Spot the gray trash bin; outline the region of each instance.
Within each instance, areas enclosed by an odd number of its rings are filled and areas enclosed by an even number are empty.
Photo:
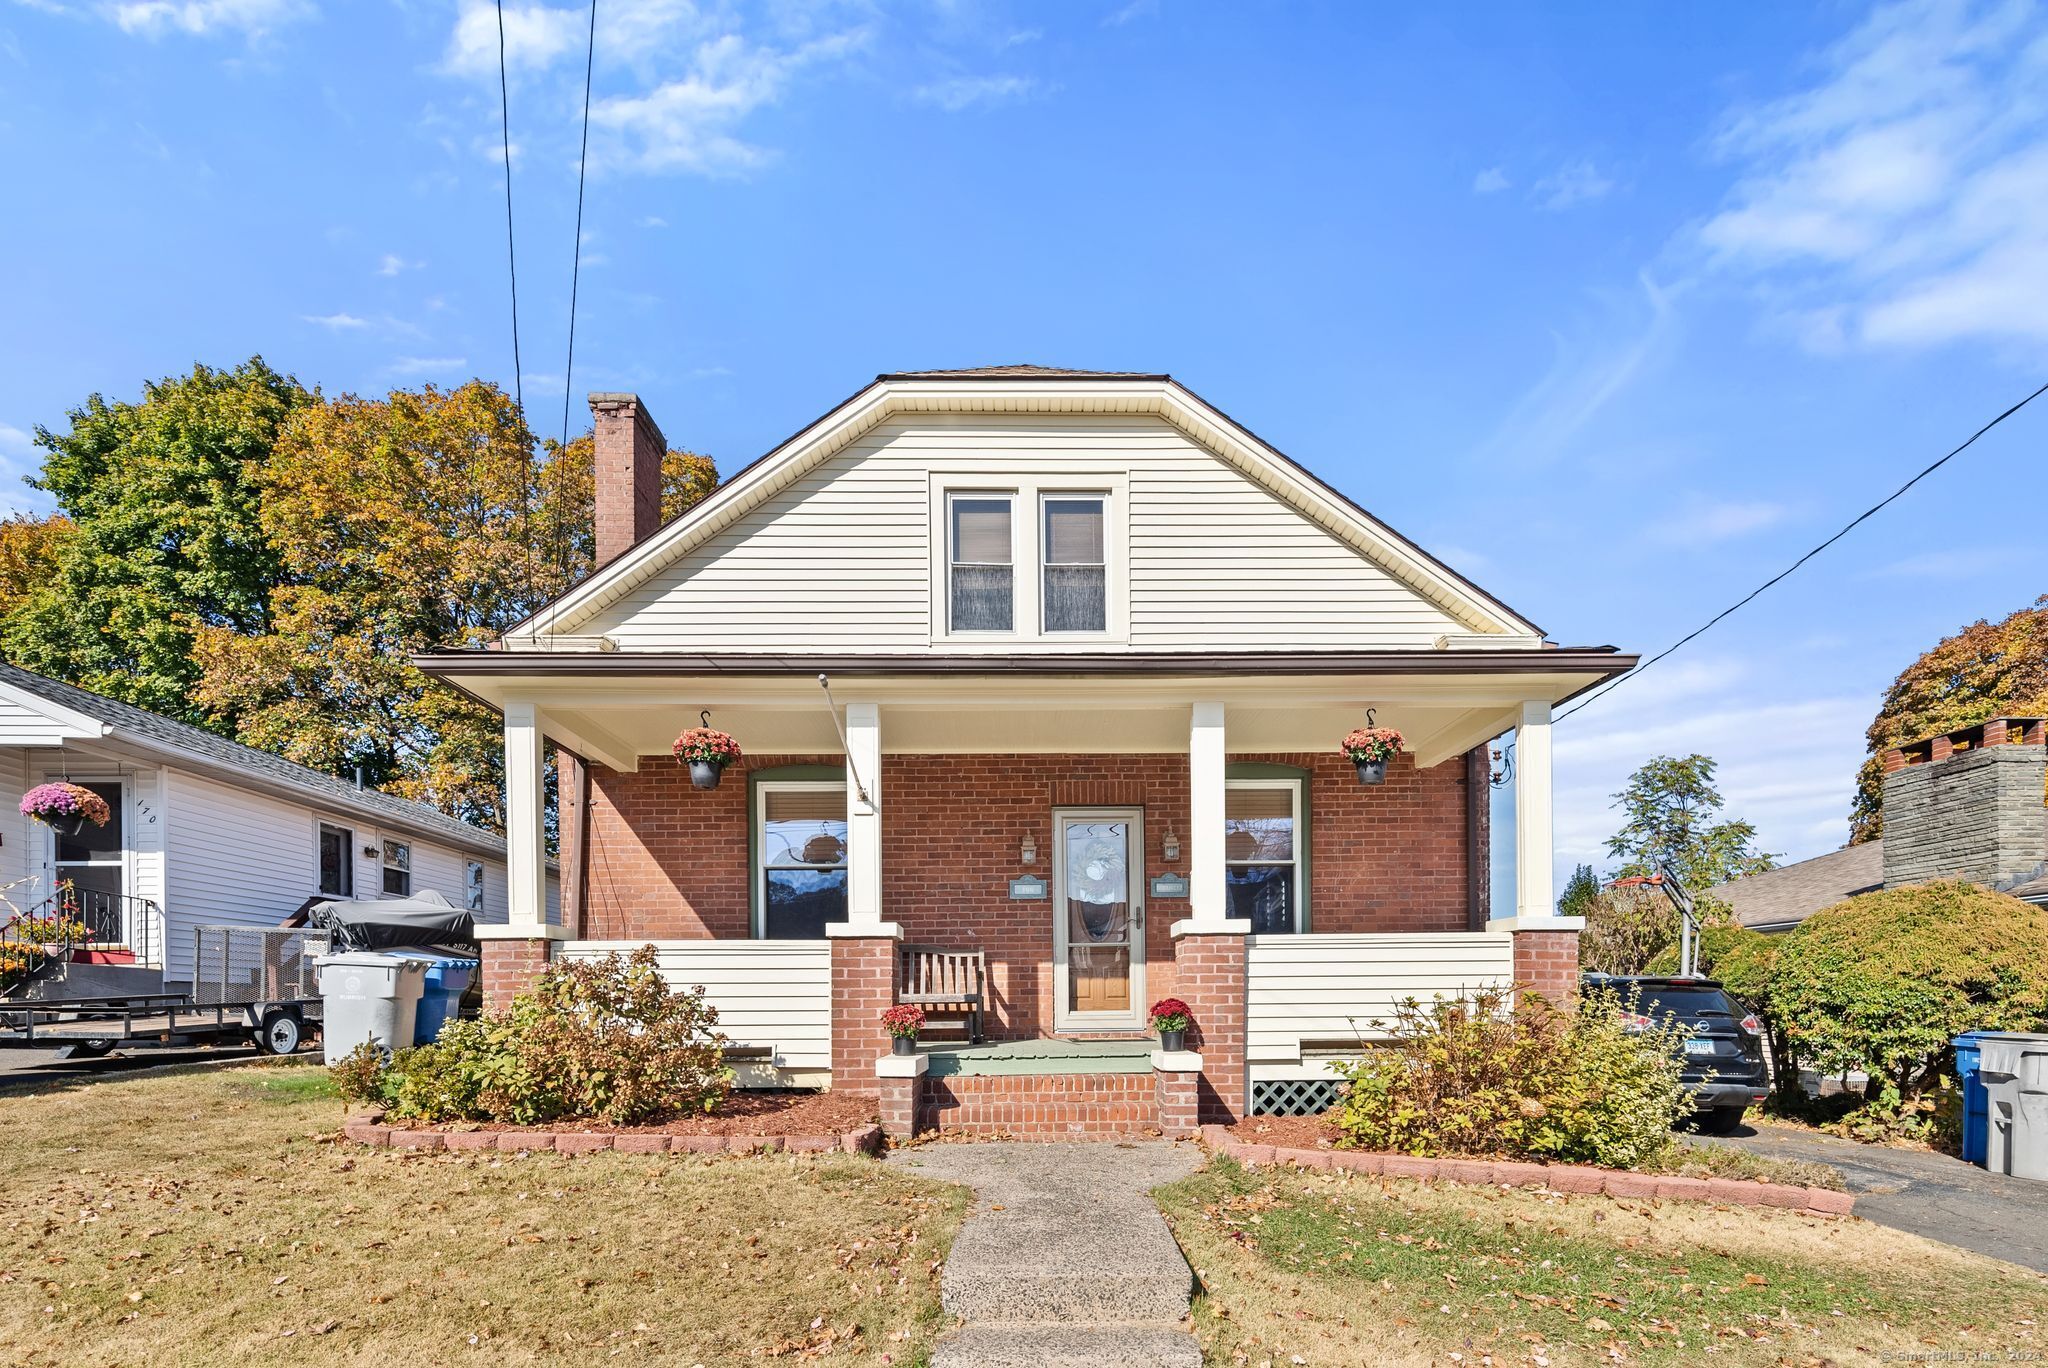
[[[412,1044],[416,1009],[422,992],[427,961],[413,956],[373,952],[351,952],[320,957],[314,962],[323,1003],[322,1033],[327,1064],[336,1063],[365,1041],[374,1040],[388,1052]]]
[[[1987,1094],[1988,1124],[1986,1167],[1993,1172],[2048,1182],[2048,1034],[2001,1032],[1980,1035],[1980,1078]]]

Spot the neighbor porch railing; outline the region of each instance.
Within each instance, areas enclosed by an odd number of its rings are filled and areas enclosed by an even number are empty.
[[[629,954],[644,944],[653,943],[662,975],[673,987],[703,987],[707,1001],[719,1011],[718,1029],[730,1038],[736,1052],[767,1052],[760,1062],[783,1073],[828,1071],[831,1066],[831,942],[824,940],[666,940],[662,941],[569,941],[557,953],[564,959],[594,959],[610,953]]]
[[[49,965],[66,963],[85,951],[121,949],[130,952],[137,965],[154,966],[157,930],[163,914],[155,900],[128,895],[76,889],[66,885],[25,912],[14,913],[0,920],[0,990],[38,977]]]

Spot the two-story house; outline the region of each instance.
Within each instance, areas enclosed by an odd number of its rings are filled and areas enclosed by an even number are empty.
[[[1551,709],[1634,664],[1611,648],[1566,649],[1167,375],[1008,367],[881,375],[665,526],[657,526],[660,432],[634,395],[596,395],[598,570],[487,651],[421,656],[420,666],[504,713],[510,821],[511,921],[486,933],[485,992],[502,1001],[548,960],[655,943],[674,982],[705,985],[734,1041],[759,1053],[752,1080],[910,1095],[919,1125],[1043,1135],[1181,1125],[1155,1086],[1168,1073],[1197,1090],[1205,1119],[1326,1101],[1329,1054],[1355,1050],[1397,999],[1515,981],[1560,994],[1575,980],[1577,924],[1555,917],[1550,864]],[[958,973],[979,974],[986,1044],[929,1044],[911,1061],[884,1059],[883,1008]],[[1514,731],[1515,906],[1488,919],[1488,742]],[[715,789],[693,788],[670,743],[705,717],[745,751]],[[560,755],[562,924],[544,917],[543,778],[548,744]],[[1407,738],[1383,784],[1363,784],[1339,742],[1369,718]],[[1156,1055],[1144,1033],[1147,1005],[1171,994],[1194,1009],[1189,1050]]]

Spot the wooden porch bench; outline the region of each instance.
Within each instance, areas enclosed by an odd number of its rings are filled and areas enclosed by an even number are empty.
[[[898,951],[897,1002],[939,1012],[964,1014],[969,1043],[983,1044],[986,989],[986,954],[978,950],[961,950],[929,945],[903,944]]]

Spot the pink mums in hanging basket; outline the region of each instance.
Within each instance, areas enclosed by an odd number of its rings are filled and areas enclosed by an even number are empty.
[[[678,736],[672,747],[676,760],[690,769],[692,785],[701,789],[712,789],[718,786],[724,768],[742,757],[741,748],[731,735],[708,727],[688,728]]]
[[[1352,730],[1344,740],[1342,751],[1356,766],[1361,784],[1374,785],[1384,782],[1388,761],[1402,750],[1404,739],[1399,731],[1391,728],[1369,727]]]
[[[103,827],[113,815],[106,800],[89,788],[68,782],[50,782],[31,788],[21,800],[20,809],[22,813],[52,826],[75,833],[87,823]]]

